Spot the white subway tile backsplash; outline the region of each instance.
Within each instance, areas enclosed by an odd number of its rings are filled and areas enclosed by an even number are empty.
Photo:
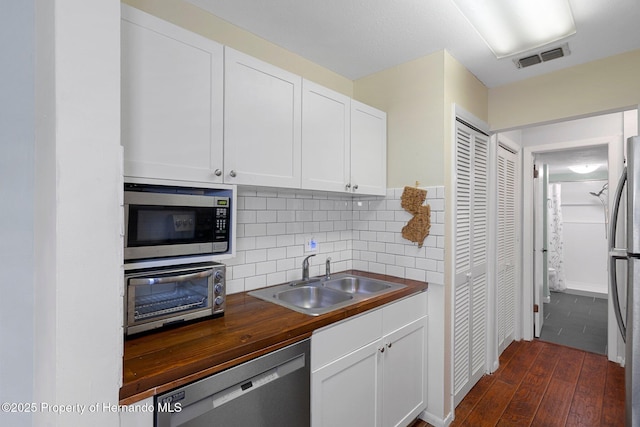
[[[267,253],[266,249],[259,249],[257,250],[253,250],[247,251],[245,257],[245,261],[248,263],[254,263],[263,262],[267,260]]]
[[[261,211],[257,211],[256,214],[256,222],[272,223],[277,221],[277,211],[268,210],[265,210]]]
[[[244,235],[248,237],[253,236],[262,236],[266,234],[266,230],[267,230],[266,224],[262,223],[263,224],[245,224],[244,231]]]
[[[403,188],[388,189],[386,197],[353,198],[349,195],[284,189],[273,190],[242,187],[238,189],[236,235],[236,257],[225,261],[228,267],[227,292],[230,294],[273,285],[300,278],[302,260],[309,254],[304,251],[306,241],[311,237],[319,241],[319,250],[310,263],[310,275],[325,274],[325,259],[331,256],[333,272],[355,269],[442,284],[444,280],[444,187],[427,187],[427,203],[431,205],[431,231],[420,249],[416,243],[405,240],[400,233],[412,216],[399,205]]]
[[[274,236],[281,235],[286,233],[286,223],[270,223],[266,224],[266,231],[267,235]]]
[[[261,262],[257,263],[256,268],[256,274],[260,275],[263,274],[268,274],[277,272],[277,262],[275,261],[264,261],[266,262]]]
[[[285,198],[268,198],[267,201],[267,209],[270,210],[275,210],[282,211],[287,209],[287,199]]]
[[[286,258],[286,247],[273,247],[267,250],[267,259],[270,260],[277,260]]]
[[[265,287],[267,283],[266,279],[266,275],[258,275],[254,276],[245,278],[245,290],[248,291],[256,289]]]
[[[256,223],[257,221],[257,215],[256,211],[244,210],[242,211],[238,211],[236,221],[237,219],[238,224]]]
[[[304,201],[300,199],[288,198],[287,201],[287,209],[291,211],[299,211],[304,209]]]
[[[267,206],[266,198],[264,197],[247,197],[245,200],[245,209],[248,210],[265,210]]]
[[[293,211],[281,210],[277,212],[277,221],[286,223],[289,222],[294,222],[295,220],[295,211]]]
[[[276,236],[271,236],[267,235],[269,236],[263,236],[255,237],[255,248],[253,249],[260,249],[267,248],[265,249],[273,248],[277,246],[277,240]]]

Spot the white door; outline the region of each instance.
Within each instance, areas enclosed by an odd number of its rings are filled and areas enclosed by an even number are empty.
[[[407,426],[426,406],[426,376],[425,371],[426,365],[426,316],[384,337],[385,350],[383,354],[383,391],[383,407],[382,426]]]
[[[539,338],[541,333],[544,321],[544,305],[546,294],[548,276],[547,241],[547,199],[548,177],[548,165],[542,164],[537,168],[538,172],[537,177],[534,177],[534,299],[534,336]]]
[[[121,137],[124,148],[124,167],[126,176],[208,182],[222,182],[223,148],[223,46],[213,41],[123,4],[121,27],[121,78],[122,82],[121,113],[122,122]]]
[[[484,373],[486,361],[488,310],[487,266],[488,184],[489,139],[487,135],[475,130],[460,122],[456,122],[456,183],[455,187],[456,207],[454,302],[454,399],[456,406]]]
[[[379,365],[381,360],[383,344],[381,340],[377,340],[315,371],[312,375],[311,398],[312,402],[311,413],[311,426],[316,427],[353,426],[372,427],[381,425],[381,411],[380,390],[382,386],[382,378]]]
[[[303,79],[302,108],[302,188],[307,189],[344,192],[348,190],[346,186],[350,178],[350,115],[351,111],[350,98],[309,81]]]
[[[511,150],[501,145],[498,149],[498,198],[497,263],[497,315],[498,355],[514,340],[516,320],[516,268],[517,240],[516,233],[517,212],[516,193],[518,189],[518,156]]]
[[[352,192],[356,194],[386,195],[386,152],[387,140],[386,113],[352,99],[351,104],[351,179],[349,184]]]
[[[237,184],[300,188],[301,156],[301,94],[302,78],[294,74],[229,48],[225,46],[224,147],[224,181],[231,184]]]

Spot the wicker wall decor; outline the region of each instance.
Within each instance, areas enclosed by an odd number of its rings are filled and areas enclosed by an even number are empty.
[[[416,242],[420,248],[423,246],[424,239],[429,235],[431,224],[430,217],[431,209],[429,205],[422,206],[426,199],[427,191],[419,188],[405,186],[401,198],[401,207],[414,216],[402,229],[402,237],[410,241]]]

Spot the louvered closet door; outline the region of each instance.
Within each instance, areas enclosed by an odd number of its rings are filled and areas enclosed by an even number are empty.
[[[487,305],[487,267],[488,169],[489,140],[487,136],[470,128],[464,124],[456,122],[456,230],[454,300],[454,399],[456,406],[485,372],[488,310]]]
[[[514,340],[515,324],[516,282],[515,268],[516,264],[516,194],[518,182],[517,177],[517,155],[501,145],[498,149],[498,210],[497,279],[498,345],[499,355]]]

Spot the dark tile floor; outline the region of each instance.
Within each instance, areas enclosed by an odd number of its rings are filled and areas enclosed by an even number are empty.
[[[544,304],[544,321],[540,339],[544,341],[560,344],[599,354],[607,354],[607,299],[568,294],[563,292],[551,292],[551,302]]]

